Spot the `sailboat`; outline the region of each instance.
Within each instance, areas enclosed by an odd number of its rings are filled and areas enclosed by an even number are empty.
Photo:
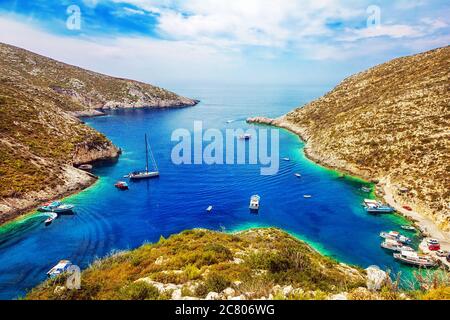
[[[131,173],[127,176],[129,179],[136,180],[154,178],[159,176],[159,173],[155,159],[151,150],[149,147],[147,139],[147,134],[145,134],[146,162],[146,166],[145,171],[136,171]],[[149,171],[149,152],[151,157],[154,171]]]

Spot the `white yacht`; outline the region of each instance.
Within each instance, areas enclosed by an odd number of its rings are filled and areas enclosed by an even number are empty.
[[[250,200],[250,204],[249,206],[250,210],[259,210],[260,202],[260,196],[258,195],[253,195]]]
[[[431,257],[423,255],[420,255],[415,252],[407,251],[402,251],[399,253],[394,253],[393,255],[395,259],[405,264],[418,267],[427,268],[435,267],[438,264]]]

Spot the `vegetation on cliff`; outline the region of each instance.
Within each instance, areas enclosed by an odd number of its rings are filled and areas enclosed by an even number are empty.
[[[94,180],[90,176],[73,168],[72,166],[97,160],[117,157],[120,150],[101,134],[86,126],[74,116],[74,112],[85,112],[94,108],[140,106],[179,106],[185,104],[195,105],[195,101],[181,97],[162,89],[137,82],[109,77],[58,62],[15,47],[0,43],[0,129],[0,223],[12,218],[22,211],[28,210],[40,202],[78,190],[91,184]]]
[[[450,46],[415,55],[396,59],[349,77],[323,97],[291,112],[278,121],[295,127],[308,142],[307,152],[313,158],[326,165],[353,172],[367,178],[380,181],[382,185],[388,185],[395,191],[395,197],[398,202],[412,206],[416,211],[427,214],[444,229],[449,230],[450,226],[450,178],[449,174],[450,152],[450,93],[449,88],[450,78]]]
[[[366,271],[342,264],[321,255],[306,244],[277,229],[270,228],[249,230],[233,234],[228,234],[204,230],[185,231],[167,239],[161,238],[157,244],[146,244],[136,250],[116,253],[106,258],[96,261],[81,274],[81,290],[69,290],[64,287],[66,280],[64,276],[47,281],[29,292],[27,299],[172,299],[336,299],[340,298],[357,299],[367,299],[450,298],[448,283],[448,275],[425,290],[406,295],[400,291],[395,282],[386,281],[379,292],[369,291],[366,287]]]

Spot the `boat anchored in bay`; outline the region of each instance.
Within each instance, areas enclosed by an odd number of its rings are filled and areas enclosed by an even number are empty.
[[[145,171],[135,171],[130,173],[126,176],[125,177],[130,179],[133,180],[139,180],[153,178],[159,177],[159,173],[158,168],[151,149],[149,146],[147,139],[147,134],[145,134],[145,139],[146,161],[146,166]],[[149,153],[151,158],[153,166],[153,171],[149,171]]]
[[[406,246],[402,243],[396,240],[390,239],[385,239],[385,241],[381,243],[381,247],[384,249],[396,252],[407,251],[411,251],[411,252],[415,251],[414,249],[408,246]]]
[[[51,212],[59,214],[66,214],[73,213],[73,210],[75,206],[70,204],[63,204],[63,203],[59,201],[55,201],[53,202],[44,204],[43,206],[38,209],[38,211],[43,212]]]
[[[253,212],[257,212],[259,210],[260,202],[260,196],[258,195],[253,195],[250,200],[249,209]]]
[[[374,214],[383,213],[391,213],[395,211],[394,208],[390,207],[391,206],[383,205],[380,201],[369,199],[365,199],[363,203],[363,205],[365,209],[368,213]]]
[[[411,239],[410,239],[407,237],[402,235],[398,232],[394,231],[389,231],[391,232],[382,232],[380,233],[380,237],[387,239],[395,240],[399,242],[404,244],[408,244],[411,243]]]
[[[400,262],[407,265],[424,268],[431,268],[437,266],[437,262],[432,259],[431,257],[423,255],[420,255],[415,252],[407,251],[401,251],[401,252],[393,254],[393,257]]]

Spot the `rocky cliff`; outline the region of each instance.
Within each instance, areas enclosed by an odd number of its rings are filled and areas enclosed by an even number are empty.
[[[73,115],[101,115],[101,109],[124,107],[178,107],[188,105],[194,105],[196,101],[182,97],[163,89],[134,81],[114,78],[88,71],[52,60],[6,44],[0,44],[0,223],[7,221],[45,201],[75,192],[92,184],[96,178],[73,167],[98,160],[118,157],[120,150],[101,134],[86,126]]]
[[[349,172],[379,183],[378,191],[391,193],[396,204],[410,206],[416,211],[430,218],[444,230],[450,230],[450,138],[450,46],[415,55],[396,59],[352,76],[346,79],[330,92],[321,98],[297,109],[283,117],[275,120],[259,118],[249,121],[273,124],[287,128],[299,134],[307,143],[306,152],[309,157],[327,166]]]

